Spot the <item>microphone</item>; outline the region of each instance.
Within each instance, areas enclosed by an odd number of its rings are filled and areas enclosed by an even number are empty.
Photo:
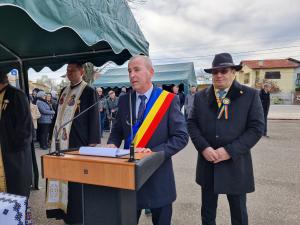
[[[133,123],[132,106],[132,92],[130,88],[129,98],[129,102],[130,118],[130,122],[131,136],[130,151],[130,155],[128,161],[129,162],[135,162],[135,149],[133,139]]]
[[[52,155],[58,156],[62,156],[65,154],[61,152],[59,138],[58,138],[60,133],[62,129],[63,128],[71,122],[82,115],[89,110],[98,104],[101,100],[100,98],[99,100],[95,102],[95,103],[84,110],[71,119],[64,123],[57,129],[57,127],[56,126],[54,131],[55,137],[55,152],[49,154]]]

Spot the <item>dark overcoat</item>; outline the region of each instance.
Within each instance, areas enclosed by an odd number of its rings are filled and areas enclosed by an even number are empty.
[[[265,116],[267,116],[269,111],[270,105],[270,93],[266,93],[263,88],[262,90],[261,88],[259,95],[260,93],[260,97],[261,101]]]
[[[204,188],[222,194],[239,194],[253,192],[255,189],[251,154],[250,150],[259,140],[263,134],[264,122],[263,111],[258,92],[256,90],[240,84],[235,80],[226,96],[231,102],[228,107],[229,117],[227,121],[223,115],[221,119],[217,119],[219,108],[216,101],[213,85],[203,90],[195,95],[193,110],[188,120],[188,130],[193,143],[198,152],[198,157],[196,173],[196,182]],[[202,151],[209,146],[215,149],[220,147],[224,147],[231,157],[230,159],[216,164],[207,161],[202,155]]]
[[[7,192],[13,194],[25,196],[29,197],[32,174],[32,158],[31,145],[33,124],[28,100],[25,94],[20,90],[8,84],[3,100],[8,100],[9,102],[5,110],[3,108],[0,123],[0,138],[5,174],[6,178]]]
[[[165,161],[153,175],[145,183],[138,192],[137,199],[139,209],[148,208],[158,208],[172,203],[176,198],[175,182],[171,157],[186,146],[188,142],[188,135],[185,122],[183,115],[180,111],[180,107],[179,98],[175,97],[146,147],[155,152],[164,151],[165,155]],[[120,146],[122,141],[130,135],[130,125],[129,92],[119,98],[119,108],[116,119],[113,125],[112,132],[108,140],[108,144],[114,144],[118,147]],[[132,92],[132,99],[133,121],[135,120],[136,93]]]

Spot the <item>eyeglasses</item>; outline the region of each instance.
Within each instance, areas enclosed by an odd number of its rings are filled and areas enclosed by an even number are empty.
[[[228,73],[230,70],[229,68],[224,68],[222,69],[216,69],[212,70],[212,74],[215,75],[219,74],[220,73],[223,75]]]

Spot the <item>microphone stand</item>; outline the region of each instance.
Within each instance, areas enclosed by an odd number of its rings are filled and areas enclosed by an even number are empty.
[[[53,153],[51,153],[51,155],[54,154],[56,156],[64,156],[64,154],[65,153],[61,152],[60,146],[59,135],[61,131],[62,127],[63,128],[71,122],[77,118],[82,115],[96,105],[101,101],[99,100],[92,105],[87,108],[74,117],[68,121],[62,124],[58,129],[55,126],[55,152]]]
[[[130,116],[130,120],[131,136],[130,151],[130,155],[128,161],[129,162],[135,162],[135,149],[133,139],[133,123],[132,106],[132,96],[131,98],[132,93],[130,89],[129,98],[129,104]]]

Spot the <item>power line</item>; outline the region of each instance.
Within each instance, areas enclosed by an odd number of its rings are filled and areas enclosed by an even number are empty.
[[[277,39],[265,39],[267,38],[259,39],[249,39],[245,41],[233,42],[235,43],[230,42],[230,44],[225,43],[223,44],[219,42],[219,44],[206,44],[198,45],[187,47],[181,46],[183,47],[178,46],[169,48],[159,49],[152,50],[153,53],[160,52],[168,50],[179,51],[186,50],[202,48],[200,49],[207,48],[211,48],[211,46],[220,48],[225,47],[225,48],[232,47],[232,46],[237,47],[241,45],[245,45],[249,46],[249,43],[257,44],[258,42],[258,40],[263,40],[266,42],[273,42],[279,39],[280,43],[285,42],[289,42],[293,41],[295,42],[299,42],[299,37],[294,37],[293,39],[289,38],[290,39],[281,39],[283,38]]]
[[[271,51],[283,49],[297,48],[300,47],[300,45],[293,45],[295,46],[290,46],[280,47],[272,48],[261,50],[252,50],[236,52],[232,52],[231,54],[234,55],[248,55],[251,53],[269,54],[279,53],[281,52],[265,52],[267,51]],[[181,57],[163,58],[152,58],[153,61],[162,60],[169,60],[186,59],[194,59],[205,58],[212,57],[215,55],[213,54],[209,54],[205,55],[191,56]]]

